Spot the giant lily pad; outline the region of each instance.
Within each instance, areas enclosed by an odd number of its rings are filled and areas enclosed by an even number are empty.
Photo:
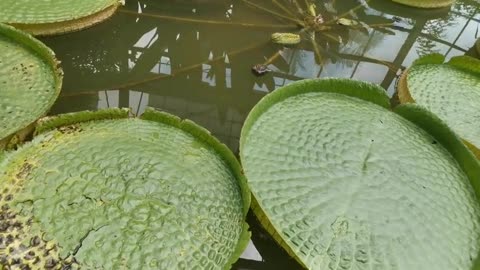
[[[52,51],[39,41],[33,38],[29,35],[6,25],[0,24],[0,142],[0,150],[8,142],[11,136],[24,128],[28,126],[40,117],[45,115],[56,99],[61,89],[62,77],[61,69],[57,67],[58,63]]]
[[[480,60],[465,56],[452,58],[449,63],[443,64],[445,58],[440,55],[433,54],[419,59],[403,75],[400,81],[398,89],[399,98],[402,103],[415,102],[425,107],[443,120],[464,139],[466,143],[480,159]]]
[[[454,0],[392,0],[395,2],[406,5],[414,7],[425,8],[437,8],[446,7],[451,5],[456,1]]]
[[[123,2],[123,0],[44,0],[40,1],[36,0],[2,0],[0,3],[0,22],[10,24],[35,35],[49,35],[70,32],[86,28],[103,21],[109,18]]]
[[[369,84],[345,80],[330,79],[326,80],[309,80],[288,85],[266,96],[250,113],[242,130],[240,155],[244,171],[255,199],[252,207],[261,222],[279,243],[307,269],[392,269],[403,270],[446,269],[470,269],[479,251],[480,223],[480,207],[477,198],[479,188],[480,164],[454,133],[434,115],[414,104],[402,105],[393,112],[389,109],[389,100],[382,88]]]
[[[0,265],[10,269],[229,269],[248,242],[249,234],[244,220],[249,206],[249,195],[238,163],[231,151],[203,129],[189,121],[182,121],[174,116],[152,111],[145,112],[143,119],[127,119],[128,110],[109,110],[95,113],[86,112],[60,116],[43,121],[37,129],[39,133],[33,140],[14,152],[7,153],[0,165],[0,184],[1,196],[0,207]]]

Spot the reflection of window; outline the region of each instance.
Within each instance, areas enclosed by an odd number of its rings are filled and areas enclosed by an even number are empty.
[[[261,85],[257,83],[255,83],[253,88],[256,92],[257,91],[268,93],[269,91],[267,85],[265,83],[261,83],[263,84]]]
[[[101,91],[99,92],[98,109],[102,109],[114,107],[118,107],[119,105],[119,91],[117,90],[109,90],[105,91]]]
[[[244,259],[256,261],[261,261],[263,260],[261,255],[258,251],[253,242],[250,240],[248,245],[244,252],[241,256],[242,259]]]
[[[232,72],[231,68],[226,68],[225,77],[226,75],[225,81],[226,79],[226,87],[228,88],[232,88],[232,76],[231,78]]]
[[[146,107],[149,101],[149,95],[150,94],[136,91],[118,90],[109,90],[105,91],[101,91],[98,93],[99,97],[97,109],[103,109],[115,107],[126,107],[130,108],[132,113],[138,115],[144,112]]]
[[[137,60],[141,57],[142,53],[143,52],[137,51],[135,52],[134,59],[132,59],[132,50],[129,50],[128,53],[130,57],[128,59],[128,67],[129,69],[133,69],[135,67],[136,63]]]
[[[146,33],[135,43],[134,47],[139,48],[148,48],[153,45],[158,38],[157,29],[157,27],[155,27],[155,28]]]
[[[164,56],[163,55],[160,59],[160,61],[153,67],[151,71],[152,73],[161,74],[171,75],[172,70],[171,69],[171,64],[170,57]]]
[[[142,114],[145,110],[145,109],[148,105],[149,98],[149,94],[147,93],[135,91],[129,91],[129,108],[131,108],[132,112],[133,113],[137,115]]]
[[[213,70],[211,65],[207,64],[202,64],[202,81],[209,84],[211,86],[216,86],[216,78],[214,73],[213,75]]]

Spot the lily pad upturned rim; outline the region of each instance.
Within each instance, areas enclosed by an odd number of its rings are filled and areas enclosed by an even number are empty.
[[[62,34],[78,31],[91,27],[104,21],[108,19],[114,15],[116,11],[120,6],[124,5],[124,0],[118,0],[117,2],[109,6],[104,9],[89,15],[82,17],[77,17],[70,20],[33,24],[28,23],[10,22],[3,22],[36,36],[46,36]]]
[[[450,6],[456,1],[454,0],[393,0],[394,2],[405,5],[413,7],[422,8],[434,9],[438,8],[442,8]]]
[[[10,140],[14,135],[23,131],[28,132],[38,119],[46,115],[53,105],[61,92],[63,80],[63,71],[60,66],[60,61],[57,60],[54,52],[46,45],[31,35],[6,24],[0,23],[0,34],[30,49],[34,52],[46,62],[48,63],[52,70],[55,80],[55,88],[52,95],[52,98],[46,107],[47,109],[34,121],[23,127],[20,127],[17,131],[2,138],[0,138],[0,150],[7,146]]]
[[[479,57],[480,57],[480,38],[478,38],[475,44],[476,51]]]
[[[250,130],[258,118],[272,106],[290,97],[313,92],[321,92],[341,94],[360,99],[391,110],[390,101],[384,89],[377,85],[369,83],[347,79],[329,78],[323,79],[309,79],[295,82],[280,88],[262,98],[248,115],[241,132],[240,143],[240,160],[243,161],[243,150],[245,146],[245,141]],[[480,163],[457,135],[440,119],[435,115],[417,104],[404,104],[396,107],[392,112],[401,116],[424,130],[438,141],[453,157],[458,163],[469,179],[477,197],[480,198]],[[308,268],[282,238],[277,229],[269,219],[256,197],[255,191],[251,189],[252,195],[252,210],[262,225],[282,248],[301,265],[305,268]],[[480,256],[476,257],[473,269],[480,269]]]
[[[437,53],[433,53],[419,58],[413,62],[412,66],[404,71],[400,77],[399,82],[397,86],[398,97],[401,104],[415,103],[415,101],[409,92],[407,78],[411,67],[425,64],[449,65],[450,66],[466,72],[476,74],[480,76],[480,66],[478,66],[478,60],[468,56],[462,56],[452,57],[449,62],[445,62],[446,58],[442,55]],[[476,146],[469,142],[470,141],[462,140],[480,161],[480,146]]]
[[[239,161],[228,147],[211,134],[208,130],[188,119],[182,119],[169,113],[157,110],[153,108],[147,107],[146,111],[138,118],[143,120],[161,123],[177,128],[191,135],[205,144],[211,147],[223,160],[237,179],[241,194],[243,203],[243,215],[244,219],[242,231],[236,247],[224,269],[229,270],[234,263],[239,259],[249,242],[251,235],[248,224],[245,220],[250,207],[251,199],[251,194],[245,177]],[[51,130],[84,122],[97,121],[113,119],[122,119],[129,118],[130,110],[125,108],[111,108],[95,111],[86,111],[57,115],[40,119],[35,131],[35,136]]]

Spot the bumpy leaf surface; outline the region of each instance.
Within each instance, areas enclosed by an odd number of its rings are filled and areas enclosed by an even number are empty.
[[[56,67],[57,65],[53,52],[40,42],[26,34],[6,25],[0,24],[0,142],[4,139],[30,124],[40,117],[46,114],[58,96],[61,86],[62,75],[60,70]]]
[[[2,0],[0,3],[0,22],[15,25],[33,34],[44,35],[73,31],[90,26],[103,20],[111,16],[116,8],[121,2],[120,0],[40,0]]]
[[[340,80],[325,80],[294,83],[267,96],[251,112],[242,131],[240,154],[245,173],[256,202],[254,210],[262,223],[285,249],[308,269],[382,269],[387,270],[470,269],[479,250],[480,224],[480,209],[472,181],[478,182],[480,167],[475,158],[451,131],[437,119],[431,125],[435,131],[443,134],[440,141],[424,129],[388,109],[388,99],[381,89],[363,84]],[[413,111],[410,107],[404,107],[402,113],[420,121],[434,117],[419,106],[415,106]],[[462,152],[469,165],[461,165],[441,142],[448,141],[451,136],[458,153]],[[475,168],[475,174],[466,173],[466,167]],[[424,112],[428,117],[416,117]]]
[[[68,269],[63,267],[90,269],[228,269],[233,260],[237,258],[248,240],[248,236],[244,220],[249,198],[241,194],[246,194],[239,177],[239,165],[233,162],[234,156],[224,146],[193,124],[162,116],[163,122],[133,119],[100,120],[64,126],[41,134],[17,151],[7,154],[0,166],[0,207],[0,265],[17,269]]]
[[[480,61],[476,59],[463,57],[465,58],[455,58],[448,64],[422,64],[413,66],[407,71],[406,84],[398,91],[408,92],[413,101],[420,105],[425,107],[443,120],[462,138],[477,149],[479,149],[480,145]]]

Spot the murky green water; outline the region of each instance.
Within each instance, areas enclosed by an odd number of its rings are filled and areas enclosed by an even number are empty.
[[[465,54],[472,54],[474,41],[480,34],[480,1],[473,0],[459,1],[451,8],[436,10],[418,10],[391,3],[387,0],[317,0],[317,9],[326,23],[342,16],[359,20],[362,24],[352,28],[337,25],[315,34],[316,45],[305,35],[302,43],[294,47],[285,47],[269,42],[272,32],[300,31],[292,21],[264,11],[261,6],[287,15],[269,0],[252,0],[253,5],[241,0],[132,0],[108,21],[85,31],[42,40],[57,53],[65,72],[64,88],[60,98],[52,110],[52,114],[109,107],[129,107],[139,115],[148,105],[195,121],[210,130],[222,141],[238,153],[238,140],[242,124],[250,109],[267,93],[290,82],[306,78],[329,77],[340,77],[371,81],[382,85],[392,97],[399,69],[409,66],[419,55],[437,52],[448,57]],[[267,235],[257,224],[254,217],[249,216],[254,241],[234,269],[301,269]],[[271,72],[260,78],[251,73],[252,65],[266,63]],[[295,12],[295,6],[289,6],[289,12]],[[285,4],[290,0],[279,0]],[[182,17],[176,20],[170,17]]]

